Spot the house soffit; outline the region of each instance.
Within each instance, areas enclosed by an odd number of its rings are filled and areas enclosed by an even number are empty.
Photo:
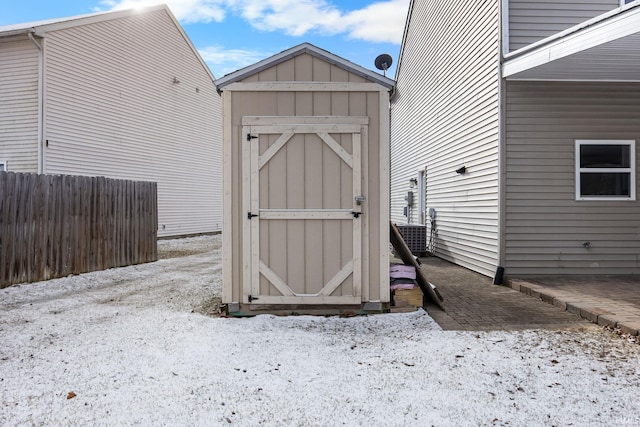
[[[640,82],[640,7],[634,6],[606,19],[559,38],[554,39],[533,49],[521,53],[515,52],[503,62],[503,76],[508,80],[588,81],[626,81]]]

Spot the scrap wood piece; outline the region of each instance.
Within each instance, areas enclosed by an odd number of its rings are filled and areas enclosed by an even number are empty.
[[[394,223],[390,222],[390,240],[392,245],[404,263],[415,267],[416,271],[416,280],[423,293],[428,296],[431,300],[443,310],[445,310],[443,303],[443,299],[432,284],[428,282],[416,259],[405,242],[398,228]]]

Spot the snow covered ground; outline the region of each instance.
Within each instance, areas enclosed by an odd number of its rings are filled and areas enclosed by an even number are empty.
[[[0,289],[0,425],[234,425],[323,426],[346,425],[423,426],[640,425],[640,346],[596,327],[570,331],[471,332],[443,332],[424,311],[351,318],[257,316],[249,319],[218,318],[205,315],[217,309],[221,289],[220,236],[159,242],[161,261],[134,266]]]

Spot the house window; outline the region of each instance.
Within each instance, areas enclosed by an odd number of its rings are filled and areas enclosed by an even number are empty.
[[[7,162],[2,160],[0,160],[0,172],[7,171]]]
[[[631,140],[576,140],[576,200],[635,200],[635,141]]]
[[[635,0],[620,0],[620,5],[623,6]]]

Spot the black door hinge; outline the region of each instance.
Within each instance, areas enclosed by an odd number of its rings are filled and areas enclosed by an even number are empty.
[[[253,214],[250,212],[247,213],[247,217],[250,221],[253,217],[258,217],[258,215],[257,214]]]
[[[354,218],[359,218],[360,215],[362,215],[362,212],[352,211],[352,214]]]
[[[251,141],[252,139],[256,139],[259,137],[257,136],[251,135],[249,132],[246,137],[247,139],[247,141]]]
[[[255,297],[251,295],[248,296],[248,301],[251,302],[255,300],[259,300],[259,298],[257,297]]]

